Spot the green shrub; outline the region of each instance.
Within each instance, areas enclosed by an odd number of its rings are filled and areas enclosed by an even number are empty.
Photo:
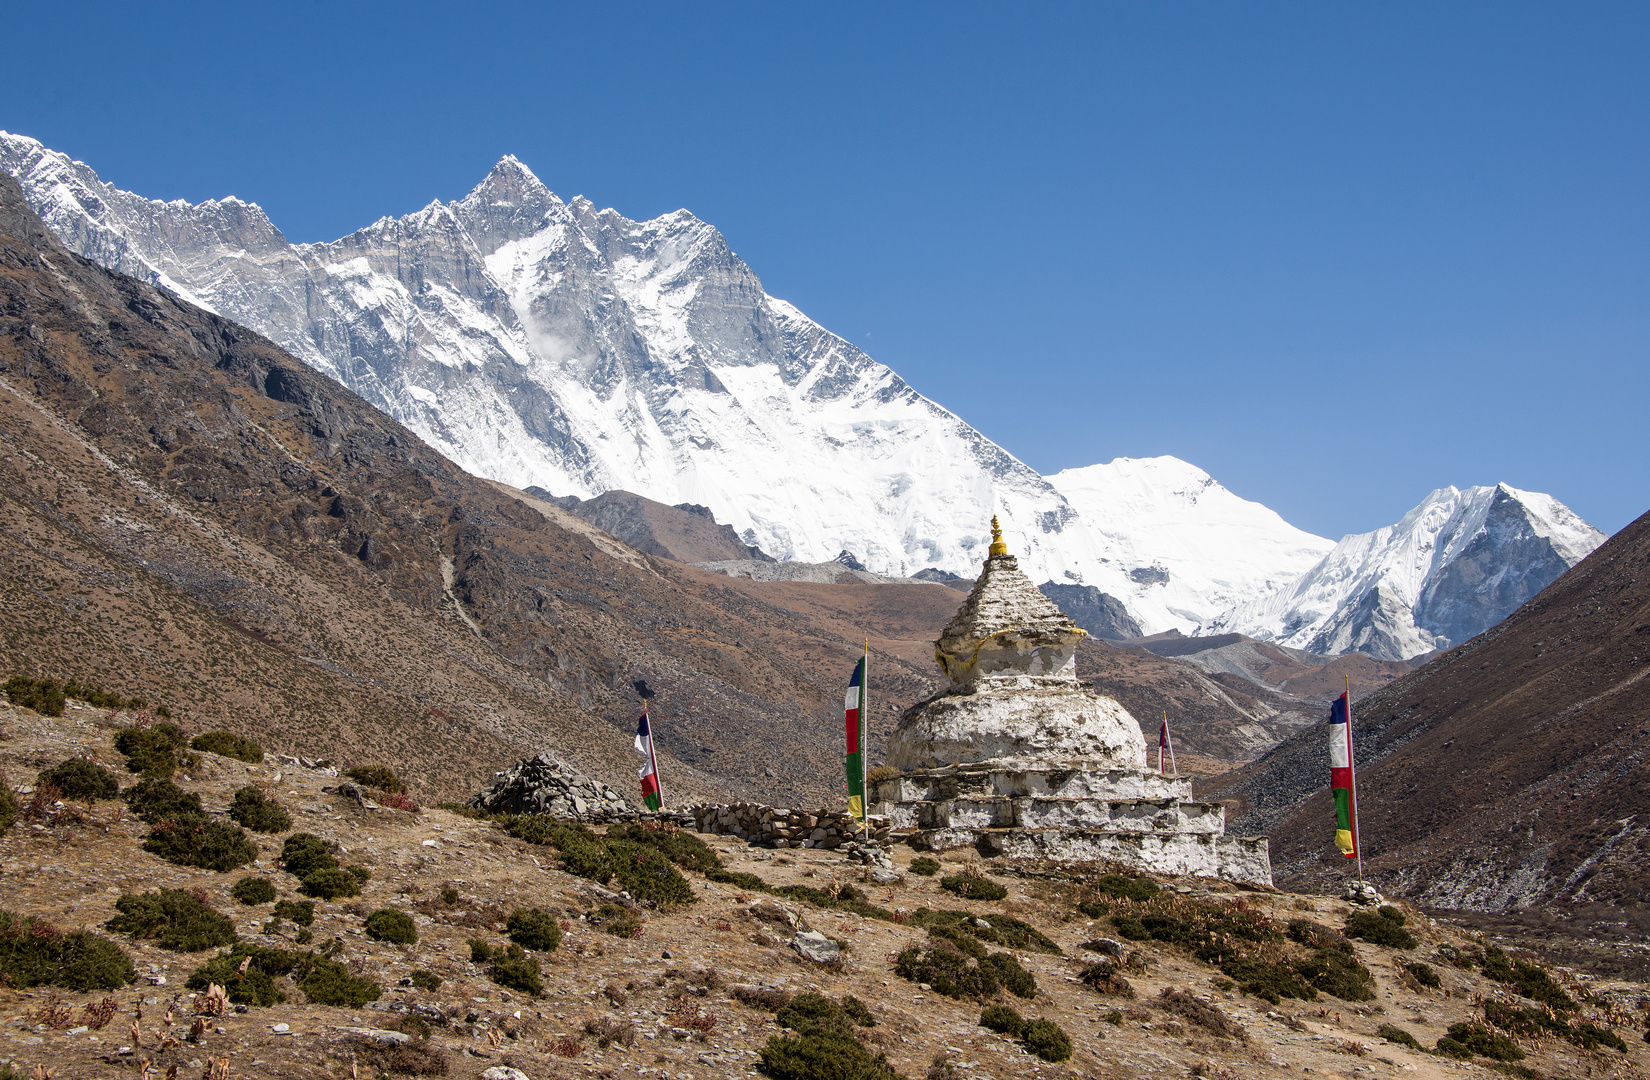
[[[1100,919],[1109,913],[1110,905],[1100,901],[1082,901],[1075,906],[1079,912],[1091,919]]]
[[[255,845],[240,827],[200,817],[176,817],[157,821],[143,845],[144,849],[175,864],[225,872],[244,865],[256,859],[258,853]]]
[[[37,680],[22,676],[13,676],[7,680],[3,688],[9,701],[14,705],[31,709],[44,716],[60,717],[64,709],[66,698],[64,686],[54,680],[46,679]]]
[[[805,993],[794,996],[778,1009],[775,1020],[794,1031],[795,1035],[771,1037],[760,1054],[767,1075],[784,1080],[834,1080],[839,1077],[860,1080],[897,1080],[897,1075],[883,1056],[874,1057],[853,1035],[858,1010],[869,1013],[857,999],[845,998],[840,1003],[818,993]]]
[[[205,817],[199,794],[184,791],[169,779],[145,778],[122,792],[121,797],[140,820],[153,824],[168,818]]]
[[[586,918],[590,925],[616,937],[630,939],[640,935],[642,926],[639,916],[633,909],[610,903],[606,903],[587,914]]]
[[[300,889],[305,895],[324,900],[329,900],[360,895],[362,883],[356,876],[338,868],[315,870],[300,881]]]
[[[1449,1026],[1446,1038],[1439,1041],[1441,1051],[1445,1041],[1452,1041],[1468,1051],[1468,1056],[1478,1055],[1505,1062],[1522,1060],[1526,1055],[1513,1040],[1482,1025],[1474,1023],[1457,1023]]]
[[[1116,964],[1107,962],[1096,962],[1084,966],[1079,973],[1080,982],[1101,994],[1120,996],[1133,999],[1137,994],[1134,988],[1123,975]]]
[[[844,1011],[857,1026],[870,1028],[877,1026],[877,1021],[867,1006],[859,999],[852,995],[845,995],[840,999]]]
[[[273,914],[275,918],[288,920],[299,926],[310,926],[314,921],[315,903],[310,900],[301,901],[281,900],[276,903]]]
[[[829,892],[797,884],[769,889],[772,894],[814,904],[824,908],[845,911],[885,921],[894,921],[893,913],[870,903],[862,890],[850,884],[844,883]]]
[[[106,922],[106,929],[127,934],[135,938],[156,938],[162,948],[180,952],[195,952],[235,942],[238,937],[232,920],[214,909],[197,893],[173,888],[139,894],[123,894],[114,902],[119,915]]]
[[[1536,1007],[1522,1007],[1489,1000],[1484,1006],[1485,1018],[1496,1027],[1521,1037],[1532,1038],[1553,1034],[1564,1038],[1583,1049],[1590,1050],[1602,1045],[1626,1053],[1626,1044],[1611,1029],[1599,1027],[1589,1022],[1574,1022],[1554,1011]]]
[[[1021,1037],[1025,1031],[1028,1023],[1024,1017],[1010,1006],[999,1004],[985,1006],[978,1024],[995,1032],[1017,1038]]]
[[[1134,916],[1125,914],[1120,914],[1112,917],[1112,922],[1119,935],[1127,940],[1138,941],[1150,940],[1152,936],[1140,919]]]
[[[631,823],[613,826],[608,829],[606,839],[610,843],[615,840],[624,840],[653,847],[676,865],[696,872],[705,873],[722,865],[714,850],[692,833],[678,829],[650,828],[640,824]]]
[[[66,800],[104,800],[116,798],[119,794],[119,782],[114,774],[108,770],[83,759],[71,758],[37,774],[36,786],[51,785],[59,791],[60,797]]]
[[[232,1002],[268,1007],[286,999],[273,980],[288,974],[311,1002],[322,1005],[360,1007],[379,998],[381,990],[377,983],[350,973],[347,967],[312,951],[281,950],[240,943],[197,968],[185,982],[188,989],[203,990],[213,981],[225,987]],[[238,969],[247,956],[251,958],[244,973]]]
[[[277,893],[274,885],[264,877],[248,876],[239,880],[231,889],[231,896],[243,905],[254,906],[275,901]]]
[[[419,938],[412,918],[403,912],[392,909],[384,908],[371,912],[364,921],[364,931],[370,939],[398,944],[415,944]]]
[[[1302,978],[1290,964],[1278,961],[1268,961],[1250,957],[1236,957],[1222,963],[1220,967],[1223,973],[1235,981],[1242,992],[1258,997],[1274,1005],[1280,1004],[1284,997],[1303,1000],[1314,1000],[1317,995],[1316,989]]]
[[[1435,1045],[1435,1052],[1440,1055],[1462,1060],[1469,1060],[1475,1055],[1472,1050],[1460,1042],[1450,1037],[1446,1036],[1438,1039]]]
[[[981,917],[963,910],[934,910],[921,908],[909,917],[908,924],[927,928],[931,935],[956,940],[962,936],[1006,948],[1023,949],[1057,956],[1064,955],[1058,945],[1034,927],[1011,916],[997,914]]]
[[[410,973],[409,979],[414,987],[421,990],[433,992],[441,986],[443,982],[441,977],[425,969],[417,969]]]
[[[192,749],[208,752],[254,764],[263,762],[264,753],[260,744],[253,740],[239,736],[224,730],[215,730],[194,737],[189,744]]]
[[[949,997],[986,999],[1005,988],[1023,998],[1035,997],[1035,980],[1012,955],[1005,953],[988,954],[978,959],[971,957],[955,941],[933,938],[926,950],[913,946],[904,950],[896,957],[895,972],[914,983],[927,983],[937,992]]]
[[[1147,876],[1131,877],[1119,874],[1107,874],[1095,879],[1094,886],[1104,893],[1116,898],[1142,902],[1150,899],[1160,891],[1160,887]]]
[[[939,883],[942,888],[964,899],[984,901],[995,901],[1007,897],[1007,889],[1002,885],[982,875],[964,873],[941,878]]]
[[[1401,1045],[1417,1050],[1423,1049],[1420,1044],[1411,1033],[1392,1024],[1382,1024],[1377,1031],[1377,1035],[1389,1042]]]
[[[899,1075],[883,1054],[874,1055],[852,1035],[818,1027],[792,1035],[771,1036],[759,1053],[764,1072],[773,1080],[900,1080]]]
[[[1485,949],[1484,974],[1498,981],[1514,986],[1521,995],[1560,1011],[1573,1011],[1578,1007],[1575,1001],[1567,995],[1538,963],[1510,958],[1501,948],[1490,946]]]
[[[1622,1053],[1627,1053],[1627,1045],[1614,1031],[1606,1027],[1600,1027],[1590,1022],[1581,1021],[1570,1025],[1564,1035],[1566,1039],[1584,1050],[1591,1050],[1603,1045]]]
[[[128,955],[114,942],[84,930],[66,932],[43,920],[24,917],[0,910],[0,981],[19,991],[39,985],[51,985],[79,991],[118,989],[136,978],[134,966]]]
[[[468,939],[471,961],[477,963],[484,963],[492,960],[493,950],[490,944],[482,939]]]
[[[1378,909],[1378,914],[1401,927],[1407,925],[1407,918],[1400,908],[1390,905],[1381,905]]]
[[[940,861],[933,857],[924,855],[912,859],[909,868],[912,873],[920,876],[931,877],[939,873],[942,867]]]
[[[611,857],[614,882],[638,901],[656,904],[689,904],[697,900],[690,885],[671,862],[655,848],[623,840],[609,840],[605,846]]]
[[[239,824],[258,832],[269,834],[284,832],[292,828],[292,820],[287,811],[274,801],[267,798],[261,789],[251,784],[237,790],[228,812],[230,817]]]
[[[1039,1019],[1028,1022],[1023,1038],[1027,1049],[1041,1059],[1052,1062],[1067,1061],[1072,1055],[1073,1047],[1070,1037],[1057,1023],[1046,1019]]]
[[[763,879],[756,875],[743,872],[729,871],[723,868],[714,868],[705,872],[706,881],[732,885],[741,889],[757,892],[770,892],[771,888]]]
[[[1442,982],[1441,978],[1435,969],[1425,962],[1418,961],[1404,965],[1404,969],[1421,985],[1432,988],[1439,988]]]
[[[527,949],[544,952],[555,950],[560,944],[562,933],[557,921],[550,913],[538,908],[517,909],[509,915],[506,924],[506,934],[516,943]]]
[[[158,722],[148,725],[124,729],[116,734],[115,748],[128,757],[128,769],[148,777],[169,779],[179,766],[193,764],[194,758],[186,753],[183,733],[177,725],[167,722]]]
[[[118,694],[106,691],[97,685],[83,682],[77,678],[71,677],[63,687],[63,691],[67,697],[85,702],[99,708],[119,709],[128,708],[141,709],[147,704],[141,697],[124,698]],[[164,706],[156,709],[158,714],[169,715]]]
[[[384,766],[355,766],[347,770],[345,775],[363,785],[393,794],[406,794],[405,785],[394,771]]]
[[[1406,950],[1418,947],[1419,941],[1402,926],[1403,915],[1394,908],[1384,907],[1377,912],[1359,911],[1349,916],[1344,932],[1349,937],[1360,939],[1379,946]],[[1390,911],[1398,915],[1396,920],[1386,914]]]
[[[20,805],[16,795],[11,787],[3,769],[0,769],[0,836],[8,831],[15,822],[20,812]]]
[[[501,986],[537,997],[543,995],[543,990],[539,960],[525,952],[519,945],[513,943],[500,950],[494,950],[491,954],[490,978]]]
[[[1317,949],[1308,956],[1295,961],[1292,965],[1297,974],[1316,989],[1347,1001],[1367,1001],[1376,998],[1372,972],[1358,961],[1354,950],[1349,946]]]

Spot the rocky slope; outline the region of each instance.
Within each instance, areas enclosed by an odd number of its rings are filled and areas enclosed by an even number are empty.
[[[526,489],[534,497],[553,503],[642,552],[686,563],[738,560],[773,561],[757,548],[744,544],[729,525],[717,523],[709,508],[693,504],[667,506],[623,490],[608,491],[590,500],[572,496],[555,497],[543,488],[534,487]]]
[[[1552,904],[1569,909],[1595,904],[1641,919],[1650,887],[1650,760],[1650,525],[1648,514],[1626,527],[1498,626],[1368,696],[1354,711],[1365,870],[1386,888],[1438,906],[1490,910]],[[1319,722],[1257,761],[1200,789],[1200,795],[1234,800],[1233,829],[1269,832],[1278,880],[1298,886],[1336,880],[1348,871],[1332,852],[1325,720]]]
[[[1403,660],[1461,643],[1495,625],[1597,547],[1605,536],[1549,495],[1521,491],[1505,485],[1437,490],[1396,524],[1371,533],[1347,536],[1302,576],[1267,596],[1240,603],[1201,629],[1207,635],[1234,631],[1322,655],[1358,651],[1386,660]]]
[[[1077,901],[1097,895],[1089,874],[989,878],[1006,889],[1000,901],[962,901],[910,870],[912,851],[892,848],[899,876],[884,886],[836,852],[750,848],[728,837],[704,837],[729,871],[758,875],[769,887],[856,888],[895,919],[875,918],[792,897],[762,896],[688,870],[692,903],[622,909],[625,899],[563,869],[555,849],[514,839],[492,824],[435,808],[411,814],[336,795],[335,777],[280,761],[251,764],[207,754],[179,783],[217,818],[245,784],[267,792],[293,814],[293,828],[340,846],[338,858],[370,872],[359,897],[316,901],[312,926],[271,919],[271,903],[240,904],[230,890],[243,876],[267,883],[281,900],[299,900],[297,880],[276,862],[285,836],[255,834],[256,862],[224,873],[173,865],[141,848],[148,827],[114,803],[31,805],[0,841],[7,886],[0,908],[69,931],[85,928],[108,937],[135,960],[136,983],[112,991],[0,987],[0,1065],[20,1075],[100,1077],[214,1074],[239,1080],[424,1074],[476,1080],[651,1076],[690,1078],[757,1075],[758,1053],[785,1031],[761,1000],[808,991],[859,997],[875,1022],[856,1037],[907,1080],[936,1075],[989,1078],[1366,1076],[1491,1077],[1487,1059],[1461,1063],[1382,1038],[1384,1024],[1431,1048],[1451,1024],[1483,1019],[1479,1001],[1519,1000],[1511,989],[1440,959],[1444,946],[1469,955],[1486,943],[1408,910],[1413,950],[1352,941],[1347,947],[1370,970],[1373,1000],[1268,1001],[1237,991],[1219,971],[1173,943],[1119,941],[1113,922],[1077,912]],[[264,949],[324,949],[353,976],[373,983],[365,1005],[324,1004],[284,975],[273,981],[286,1000],[200,1017],[205,996],[185,983],[220,950],[171,951],[152,938],[104,929],[120,897],[161,888],[191,891],[227,917],[240,942]],[[1059,950],[1012,949],[1036,983],[1032,1000],[1000,993],[996,1001],[1056,1023],[1071,1037],[1073,1057],[1058,1064],[1032,1057],[1023,1043],[980,1026],[981,1002],[946,997],[893,971],[900,950],[932,941],[910,916],[923,908],[1023,920]],[[1631,1011],[1643,985],[1556,972],[1565,991],[1588,999],[1582,1015],[1624,1036],[1627,1052],[1524,1039],[1526,1067],[1555,1080],[1641,1075],[1650,1064]],[[133,718],[73,705],[56,721],[0,704],[0,767],[16,780],[71,756],[121,766],[111,736]],[[1164,882],[1171,908],[1343,926],[1354,909],[1330,897],[1236,892],[1228,885],[1186,878]],[[470,939],[502,949],[511,911],[542,907],[564,927],[558,947],[527,954],[541,970],[541,994],[499,985],[473,956]],[[787,946],[803,926],[846,945],[839,963],[812,963]],[[366,933],[368,913],[387,909],[410,919],[417,941],[395,944]],[[1117,952],[1121,977],[1090,987],[1078,977],[1107,948]],[[944,873],[986,870],[971,853],[945,857]],[[1434,966],[1440,985],[1427,989],[1404,970],[1417,961]]]

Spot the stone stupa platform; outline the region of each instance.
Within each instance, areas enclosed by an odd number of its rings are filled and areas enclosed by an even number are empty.
[[[1189,779],[1162,777],[1146,768],[1145,739],[1137,722],[1121,705],[1083,685],[1074,675],[1075,647],[1085,634],[1022,574],[994,527],[994,541],[980,579],[936,644],[936,660],[951,682],[943,691],[905,711],[888,742],[887,762],[901,774],[869,786],[870,813],[886,815],[914,846],[938,850],[973,847],[989,857],[1111,862],[1158,873],[1208,876],[1256,886],[1272,885],[1267,840],[1225,836],[1223,804],[1193,801]]]

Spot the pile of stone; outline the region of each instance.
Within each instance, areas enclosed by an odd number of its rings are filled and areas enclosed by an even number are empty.
[[[877,840],[856,838],[850,841],[840,849],[849,862],[863,863],[867,869],[867,879],[876,884],[886,885],[896,883],[902,879],[892,859]]]
[[[496,773],[489,787],[469,800],[467,806],[495,813],[544,814],[558,819],[598,824],[637,819],[645,814],[618,793],[547,753],[542,753],[536,757],[522,760],[508,770]]]
[[[836,849],[862,835],[857,821],[845,811],[837,812],[792,810],[747,803],[705,804],[691,809],[695,829],[702,833],[735,836],[753,844],[776,847]],[[887,839],[891,825],[886,818],[871,817],[869,821],[871,839]]]

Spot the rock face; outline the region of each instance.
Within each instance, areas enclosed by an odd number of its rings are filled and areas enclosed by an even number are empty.
[[[491,786],[468,801],[469,806],[495,813],[521,813],[542,814],[561,820],[602,823],[635,818],[641,813],[633,804],[605,785],[588,777],[548,753],[541,753],[536,757],[522,760],[509,770],[495,774]]]
[[[1085,687],[1074,675],[1075,648],[1085,634],[1020,572],[994,521],[990,554],[973,590],[936,643],[935,656],[950,685],[904,713],[888,742],[887,759],[902,775],[872,784],[872,812],[889,815],[896,828],[910,829],[912,843],[934,849],[973,846],[992,857],[1116,862],[1164,873],[1215,876],[1253,884],[1271,884],[1266,839],[1225,837],[1223,805],[1191,802],[1191,781],[1149,773],[1141,727],[1120,704]]]
[[[1121,601],[1091,585],[1059,584],[1049,580],[1038,587],[1041,592],[1072,617],[1075,622],[1093,637],[1109,640],[1122,640],[1143,636],[1143,630]]]

